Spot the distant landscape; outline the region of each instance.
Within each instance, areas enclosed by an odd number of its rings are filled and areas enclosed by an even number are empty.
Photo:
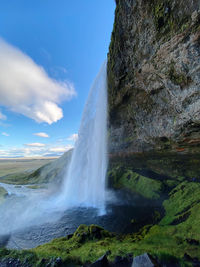
[[[41,167],[42,166],[55,160],[57,158],[32,158],[28,158],[6,159],[2,159],[1,157],[0,162],[0,178],[2,178],[7,175],[17,173],[25,172],[29,173]]]

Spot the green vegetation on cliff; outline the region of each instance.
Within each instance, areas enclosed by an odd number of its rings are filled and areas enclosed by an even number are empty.
[[[113,189],[124,189],[140,195],[146,198],[151,199],[159,199],[162,192],[162,184],[161,182],[142,175],[129,169],[123,169],[120,171],[121,166],[117,166],[117,167],[111,169],[108,174],[109,178],[109,181]]]

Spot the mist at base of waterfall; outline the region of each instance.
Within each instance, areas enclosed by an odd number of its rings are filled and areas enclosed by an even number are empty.
[[[142,223],[148,223],[155,209],[159,209],[159,205],[156,203],[152,203],[152,207],[149,200],[147,206],[147,200],[139,196],[135,197],[125,195],[121,195],[121,193],[107,192],[105,196],[109,196],[105,204],[106,210],[106,214],[99,216],[99,211],[97,208],[85,207],[79,207],[62,210],[55,210],[50,213],[43,211],[43,219],[37,224],[37,217],[36,222],[17,229],[11,232],[11,237],[7,246],[9,248],[19,249],[32,248],[50,241],[55,238],[62,237],[74,233],[80,224],[84,224],[88,225],[92,224],[96,224],[103,227],[103,228],[112,232],[121,233],[131,233],[138,230],[136,224],[132,224],[132,220],[137,220],[139,224],[138,225],[140,227]]]

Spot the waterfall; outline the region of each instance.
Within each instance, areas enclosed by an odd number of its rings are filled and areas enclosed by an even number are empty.
[[[105,185],[107,166],[107,61],[103,65],[92,86],[83,113],[77,141],[73,152],[71,161],[63,184],[62,195],[64,202],[68,206],[77,206],[94,207],[103,210],[105,202]]]

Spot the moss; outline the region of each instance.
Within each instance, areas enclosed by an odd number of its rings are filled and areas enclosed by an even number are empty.
[[[188,85],[192,82],[191,78],[184,73],[179,72],[179,74],[175,69],[175,65],[173,61],[170,65],[170,66],[169,70],[168,75],[170,79],[174,84],[178,85],[182,88],[183,88]]]
[[[178,181],[174,180],[167,180],[163,182],[165,183],[167,187],[172,188],[178,185]]]
[[[151,3],[153,14],[154,22],[157,33],[157,38],[160,39],[162,38],[164,41],[169,39],[173,37],[174,34],[180,33],[190,28],[191,24],[191,17],[186,14],[186,12],[181,15],[182,16],[177,16],[177,10],[181,8],[181,6],[177,3],[175,6],[171,4],[174,2],[171,0],[164,1],[162,0],[153,0]]]
[[[183,214],[187,211],[189,211],[200,202],[200,185],[199,183],[187,182],[185,181],[180,184],[175,188],[174,188],[170,194],[170,198],[164,202],[164,206],[167,214],[167,216],[165,216],[161,222],[161,224],[169,224],[176,219],[179,215]]]
[[[135,193],[139,194],[146,198],[151,199],[157,199],[159,198],[163,188],[161,182],[141,175],[128,169],[127,168],[124,172],[122,168],[120,171],[120,167],[117,167],[112,169],[109,173],[110,178],[112,181],[112,186],[116,189],[118,189],[123,188]]]
[[[39,259],[35,253],[30,251],[24,250],[21,251],[17,250],[9,250],[5,248],[1,248],[0,251],[0,259],[5,259],[7,258],[12,259],[10,258],[19,260],[21,264],[26,263],[26,264],[28,263],[32,266],[37,266]],[[19,265],[19,262],[18,263]]]

